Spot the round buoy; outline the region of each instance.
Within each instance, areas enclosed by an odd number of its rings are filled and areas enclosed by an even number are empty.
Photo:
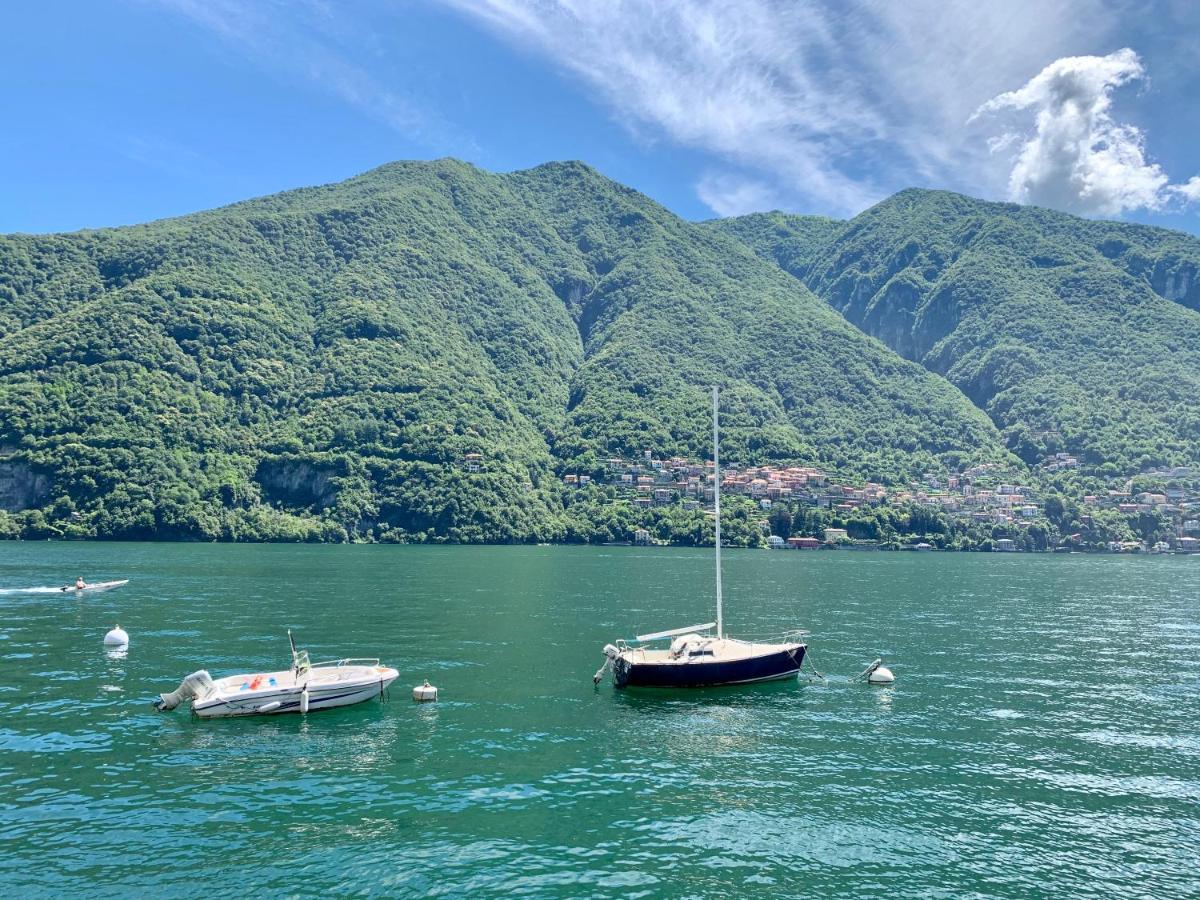
[[[891,670],[882,665],[882,659],[876,658],[858,677],[866,681],[870,684],[882,685],[891,684],[895,681],[895,677]]]
[[[126,646],[129,642],[129,637],[126,631],[118,625],[106,634],[103,642],[105,646]]]
[[[870,684],[882,685],[891,684],[895,681],[895,677],[891,670],[881,665],[877,667],[868,675],[867,679]]]
[[[437,697],[437,688],[433,686],[426,680],[423,684],[413,688],[413,700],[420,702],[425,702],[436,701]]]

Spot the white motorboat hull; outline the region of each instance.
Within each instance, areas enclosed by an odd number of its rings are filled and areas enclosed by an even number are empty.
[[[333,667],[313,670],[314,678],[307,683],[295,683],[291,672],[233,676],[216,682],[216,693],[192,702],[192,711],[199,717],[223,717],[303,712],[303,692],[308,691],[307,712],[360,703],[380,696],[398,676],[397,670],[385,666],[355,667],[350,671]],[[244,689],[239,686],[259,679],[264,686],[254,690]],[[336,679],[323,678],[328,674],[338,675]],[[272,678],[277,684],[270,685]]]
[[[117,588],[129,583],[128,579],[88,584],[81,588],[71,585],[65,586],[60,590],[65,593],[73,593],[77,594],[90,593],[97,593]]]
[[[290,670],[253,674],[239,674],[213,680],[207,671],[199,670],[187,676],[176,690],[159,696],[154,705],[159,711],[169,711],[190,700],[193,713],[200,717],[227,717],[315,711],[360,703],[382,695],[398,676],[397,670],[380,664],[379,658],[348,658],[311,664],[308,651],[297,651],[289,633],[293,663]]]

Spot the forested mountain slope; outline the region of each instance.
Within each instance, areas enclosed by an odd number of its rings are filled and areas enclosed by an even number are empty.
[[[751,248],[762,257],[774,262],[794,276],[804,279],[814,259],[846,230],[846,221],[823,217],[791,214],[775,211],[709,221],[704,224],[736,237]]]
[[[838,226],[826,220],[772,213],[713,223],[796,276],[851,321],[904,356],[951,380],[1003,429],[1007,445],[1030,463],[1063,450],[1078,455],[1086,471],[1113,476],[1131,474],[1154,466],[1200,462],[1200,239],[1168,230],[1120,223],[1091,221],[1043,209],[980,201],[947,192],[906,190]]]
[[[445,160],[388,165],[340,184],[295,191],[148,225],[56,235],[0,237],[0,506],[24,532],[139,537],[342,539],[362,534],[395,539],[553,540],[565,533],[558,473],[591,467],[611,453],[707,453],[707,387],[725,385],[726,452],[732,460],[792,459],[883,478],[906,476],[933,465],[1007,458],[995,428],[959,391],[856,330],[795,280],[727,235],[688,222],[578,163],[560,163],[502,176]],[[480,453],[479,472],[464,462]]]

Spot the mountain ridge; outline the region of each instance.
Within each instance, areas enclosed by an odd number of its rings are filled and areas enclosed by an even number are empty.
[[[707,446],[706,388],[726,383],[728,458],[746,461],[790,458],[865,476],[901,478],[923,470],[992,460],[1012,465],[992,424],[953,388],[854,328],[792,278],[730,237],[686,221],[581,163],[553,163],[504,175],[443,161],[390,163],[338,184],[292,191],[153,223],[56,235],[0,237],[0,445],[0,465],[12,480],[45,488],[6,499],[19,529],[96,536],[165,536],[240,539],[271,537],[490,540],[561,539],[572,526],[557,475],[600,466],[605,455],[653,450],[703,455]],[[481,472],[464,471],[463,459],[478,452],[487,459]]]
[[[1111,477],[1157,465],[1197,464],[1196,392],[1200,390],[1200,283],[1200,239],[1150,226],[1087,220],[1045,209],[982,201],[949,192],[907,189],[813,240],[810,220],[779,214],[709,222],[707,226],[730,232],[799,279],[851,321],[904,356],[947,378],[990,415],[1005,435],[1007,445],[1030,463],[1063,449],[1081,454],[1090,470]]]

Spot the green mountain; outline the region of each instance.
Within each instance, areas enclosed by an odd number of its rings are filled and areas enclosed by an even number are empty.
[[[249,539],[556,540],[578,535],[560,475],[595,469],[610,454],[708,453],[708,385],[725,387],[724,453],[733,461],[789,460],[885,479],[1008,456],[993,425],[956,388],[861,333],[793,278],[731,236],[684,220],[579,163],[557,163],[502,176],[446,160],[388,165],[336,185],[292,191],[204,213],[137,226],[57,235],[0,237],[0,510],[0,531],[38,535]]]
[[[1007,445],[1030,464],[1056,451],[1077,455],[1085,472],[1119,477],[1159,466],[1200,463],[1200,239],[1164,229],[1082,219],[1044,209],[980,201],[943,191],[905,190],[847,222],[771,213],[709,223],[712,227],[736,237],[795,276],[858,327],[957,386],[1001,428]]]

